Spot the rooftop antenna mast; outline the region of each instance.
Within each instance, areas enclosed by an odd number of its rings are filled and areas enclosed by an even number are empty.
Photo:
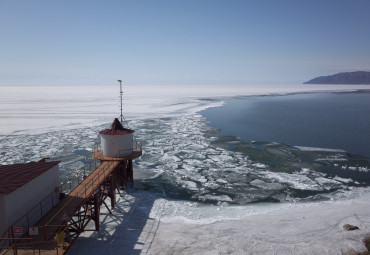
[[[121,104],[120,103],[121,116],[120,114],[121,124],[123,120],[122,105],[123,98],[122,85],[122,80],[118,80],[118,81],[120,84],[120,102]]]

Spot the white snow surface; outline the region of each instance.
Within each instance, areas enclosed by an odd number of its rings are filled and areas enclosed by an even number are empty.
[[[119,105],[119,85],[107,85],[105,86],[0,86],[0,135],[26,133],[41,133],[46,131],[102,124],[109,122],[120,114]],[[203,109],[222,105],[224,99],[237,96],[274,95],[280,95],[294,93],[303,93],[333,91],[350,91],[362,89],[370,89],[365,85],[304,85],[300,84],[292,85],[172,85],[129,85],[123,84],[124,115],[127,119],[151,117],[160,117],[183,113],[193,113]]]

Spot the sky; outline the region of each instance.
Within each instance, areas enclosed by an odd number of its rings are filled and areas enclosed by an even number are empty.
[[[100,85],[116,83],[117,78],[129,84],[297,84],[318,76],[353,71],[370,71],[370,0],[364,0],[254,0],[153,0],[149,1],[103,0],[0,0],[0,85]]]

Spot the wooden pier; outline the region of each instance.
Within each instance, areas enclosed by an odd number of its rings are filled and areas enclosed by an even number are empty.
[[[129,181],[133,186],[133,167],[132,160],[141,156],[142,154],[141,150],[133,150],[131,155],[121,158],[104,157],[101,151],[93,152],[93,158],[100,161],[100,165],[93,171],[89,175],[84,177],[83,181],[80,183],[64,197],[47,213],[33,226],[26,227],[37,227],[37,234],[28,232],[24,235],[18,238],[15,235],[12,227],[10,227],[2,238],[0,238],[0,255],[11,254],[19,255],[38,254],[65,254],[76,238],[84,231],[99,231],[99,225],[100,207],[104,204],[110,211],[105,199],[110,197],[110,207],[114,209],[116,189],[119,193],[119,186],[122,185],[126,188]],[[90,221],[94,221],[94,228],[87,230],[88,224]]]

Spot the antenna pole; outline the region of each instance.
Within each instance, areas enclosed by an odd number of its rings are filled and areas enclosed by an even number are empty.
[[[121,124],[123,120],[122,105],[123,98],[122,85],[122,80],[118,80],[118,81],[120,84],[120,104],[121,116],[120,114]]]

